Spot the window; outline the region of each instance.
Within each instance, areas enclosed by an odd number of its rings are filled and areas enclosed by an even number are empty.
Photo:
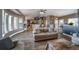
[[[2,12],[2,36],[3,36],[8,32],[7,29],[7,22],[5,21],[7,21],[6,17],[7,19],[8,14],[4,12],[4,9]]]
[[[14,17],[14,29],[18,29],[18,18],[16,17]]]
[[[13,30],[19,29],[19,28],[23,29],[23,18],[19,18],[14,16],[14,15],[11,14],[11,15],[7,13],[3,10],[2,11],[2,36],[4,37],[5,34]]]
[[[2,10],[2,36],[4,36],[5,32],[5,21],[4,23],[5,20],[4,15],[5,17],[4,12],[4,10]]]
[[[58,26],[58,20],[55,20],[55,27],[57,30]]]
[[[12,20],[11,17],[13,16],[9,15],[8,24],[9,31],[12,31],[12,25],[11,27],[12,22],[10,21]]]
[[[23,19],[21,18],[19,18],[19,28],[21,28],[22,30],[23,26]]]
[[[8,14],[6,12],[5,14],[4,24],[5,28],[5,33],[7,33],[8,32],[7,27],[7,20],[8,22],[7,18]]]
[[[68,24],[71,23],[73,23],[73,26],[78,26],[78,19],[76,18],[71,18],[69,19],[68,20]]]
[[[59,22],[59,26],[62,26],[64,23],[64,19],[60,19]]]

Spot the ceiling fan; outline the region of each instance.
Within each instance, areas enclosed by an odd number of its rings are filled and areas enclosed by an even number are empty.
[[[42,16],[40,17],[45,16],[47,10],[45,9],[41,9],[40,12],[40,16]]]
[[[46,13],[47,10],[45,9],[41,9],[40,12]]]

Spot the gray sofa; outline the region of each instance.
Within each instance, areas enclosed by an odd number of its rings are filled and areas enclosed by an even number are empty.
[[[23,50],[24,48],[24,42],[15,40],[14,41],[9,37],[7,37],[0,40],[0,50]]]

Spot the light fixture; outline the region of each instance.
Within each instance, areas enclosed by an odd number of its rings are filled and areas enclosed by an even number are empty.
[[[45,13],[41,11],[40,14],[44,14]]]
[[[45,16],[46,12],[46,10],[40,10],[40,15],[41,17]]]
[[[56,21],[58,19],[56,16]]]

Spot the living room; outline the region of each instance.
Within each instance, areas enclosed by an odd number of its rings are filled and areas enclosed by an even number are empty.
[[[1,38],[0,43],[0,49],[3,50],[11,50],[9,49],[16,50],[78,50],[79,48],[79,38],[78,40],[79,32],[78,28],[79,24],[78,22],[79,14],[79,10],[77,9],[1,9],[0,12],[0,38]]]

